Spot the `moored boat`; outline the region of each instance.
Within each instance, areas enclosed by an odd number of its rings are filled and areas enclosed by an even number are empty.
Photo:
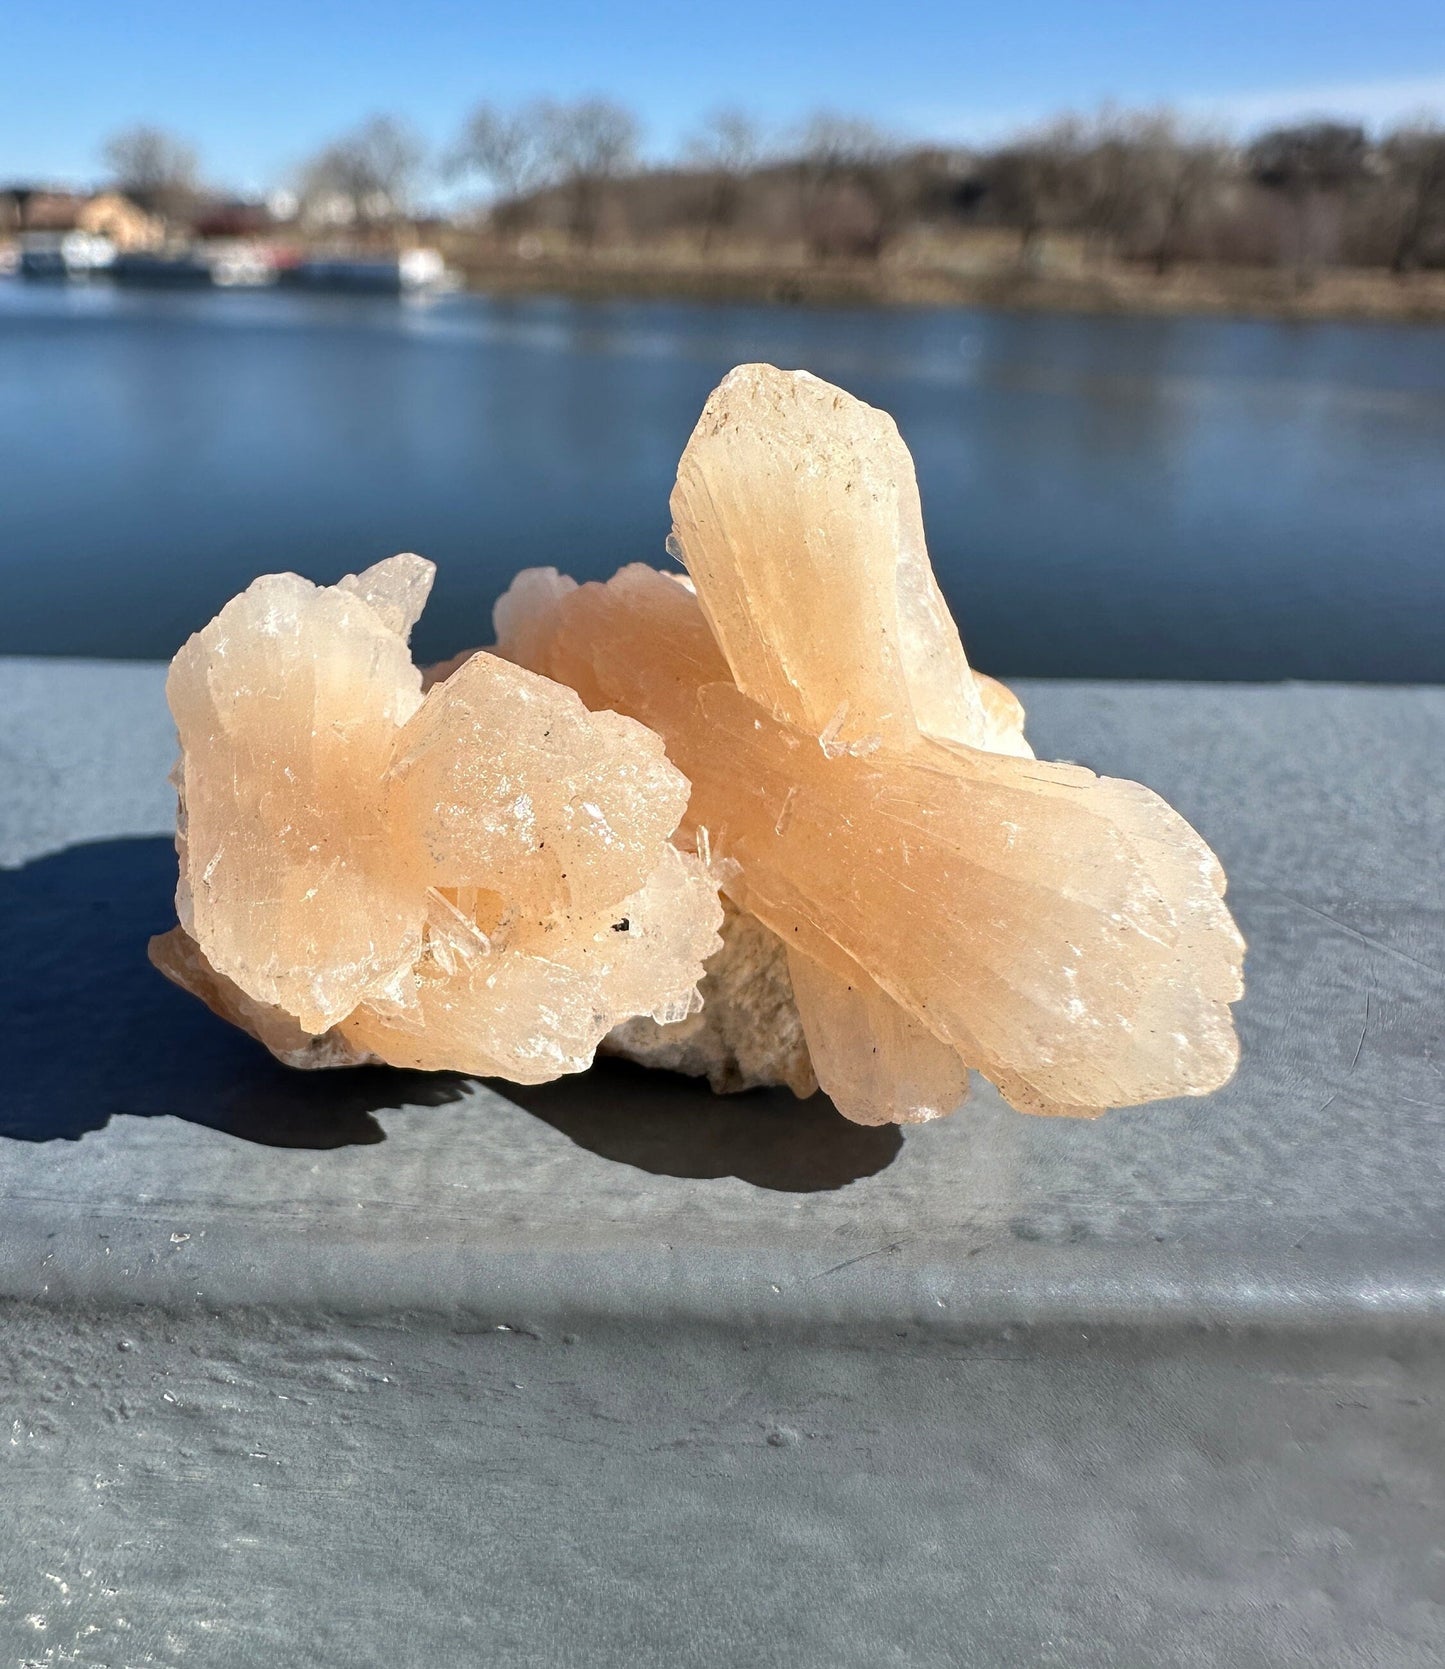
[[[304,257],[279,270],[278,281],[290,287],[314,291],[398,295],[424,292],[443,287],[448,276],[441,255],[434,249],[412,249],[393,255],[370,256],[342,255]]]
[[[117,255],[109,268],[110,276],[118,283],[153,287],[182,288],[210,287],[213,282],[212,264],[203,255],[191,250],[176,252],[134,252]]]
[[[62,233],[29,233],[21,237],[15,269],[21,277],[34,280],[64,281],[108,271],[115,260],[115,249],[109,239],[82,232]]]

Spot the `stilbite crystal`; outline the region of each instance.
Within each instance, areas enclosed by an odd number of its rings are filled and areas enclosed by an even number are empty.
[[[708,1077],[717,1089],[780,1081],[805,1095],[820,1083],[849,1117],[864,1123],[929,1120],[958,1106],[976,1067],[1023,1111],[1093,1115],[1109,1107],[1218,1088],[1238,1060],[1230,1005],[1241,993],[1242,942],[1223,901],[1224,875],[1198,834],[1145,787],[1033,759],[1012,693],[972,671],[928,563],[913,465],[891,419],[806,374],[745,365],[715,390],[683,455],[672,501],[675,544],[690,578],[636,566],[582,588],[550,569],[522,573],[497,608],[498,652],[464,655],[422,677],[405,646],[433,579],[430,563],[401,556],[325,589],[288,574],[259,579],[177,654],[167,689],[181,738],[178,927],[151,943],[156,966],[297,1067],[378,1061],[539,1081],[586,1066],[599,1046]]]
[[[1222,899],[1225,878],[1211,851],[1187,823],[1143,786],[1031,758],[1018,703],[1002,686],[973,674],[928,563],[912,461],[891,419],[810,375],[744,365],[713,392],[683,456],[672,501],[675,541],[692,583],[638,565],[581,588],[549,569],[521,574],[496,611],[499,653],[575,688],[592,711],[625,713],[657,731],[693,787],[680,838],[699,844],[708,830],[728,897],[780,941],[816,1077],[847,1116],[865,1123],[932,1118],[957,1106],[976,1067],[1022,1111],[1093,1116],[1109,1107],[1213,1091],[1231,1076],[1239,1052],[1229,1007],[1241,994],[1243,942]],[[661,1058],[658,1039],[648,1033],[638,1057]]]
[[[698,859],[669,843],[689,794],[656,735],[629,717],[588,711],[573,691],[492,655],[478,654],[426,695],[406,641],[431,587],[432,565],[403,555],[325,589],[289,573],[259,579],[179,651],[166,688],[180,736],[178,928],[151,942],[154,963],[293,1066],[333,1066],[371,1060],[538,1082],[586,1067],[604,1034],[633,1015],[671,1023],[690,1015],[721,916],[715,885]]]

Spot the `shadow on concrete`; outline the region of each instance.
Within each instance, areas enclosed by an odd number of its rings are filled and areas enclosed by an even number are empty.
[[[656,1174],[698,1179],[734,1176],[759,1187],[792,1192],[831,1191],[884,1169],[900,1151],[903,1137],[897,1126],[865,1127],[845,1121],[822,1094],[800,1102],[786,1088],[717,1097],[702,1082],[601,1057],[583,1078],[566,1078],[538,1086],[496,1085],[497,1091],[593,1153]]]
[[[175,854],[169,838],[128,838],[79,845],[0,874],[0,1136],[30,1141],[80,1138],[118,1115],[175,1117],[257,1143],[279,1147],[325,1149],[383,1141],[376,1111],[453,1104],[471,1094],[474,1081],[459,1075],[371,1067],[310,1073],[289,1069],[152,969],[146,957],[146,940],[174,920]],[[590,1152],[658,1174],[692,1178],[735,1176],[773,1190],[813,1191],[837,1188],[886,1167],[902,1145],[899,1131],[851,1126],[820,1096],[800,1104],[786,1090],[717,1098],[697,1081],[604,1060],[588,1073],[534,1088],[495,1082],[497,1092]]]
[[[157,973],[146,959],[147,939],[174,921],[175,853],[168,838],[131,838],[79,845],[0,874],[0,1136],[36,1141],[79,1138],[119,1115],[176,1117],[254,1142],[279,1147],[326,1149],[382,1141],[385,1133],[372,1114],[384,1109],[452,1103],[467,1094],[468,1081],[457,1076],[365,1068],[312,1074],[289,1070]]]

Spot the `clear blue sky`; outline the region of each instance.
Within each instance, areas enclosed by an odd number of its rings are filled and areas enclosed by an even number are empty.
[[[1005,0],[982,6],[955,0],[711,0],[542,0],[503,4],[456,0],[111,0],[0,0],[0,177],[86,178],[95,175],[103,136],[138,119],[174,127],[198,145],[209,177],[254,188],[282,182],[294,163],[337,131],[378,110],[406,115],[432,143],[446,143],[475,101],[603,92],[627,101],[642,115],[651,152],[665,153],[709,107],[737,102],[780,127],[821,106],[846,109],[916,137],[986,138],[1062,109],[1166,101],[1237,128],[1327,109],[1377,122],[1424,110],[1445,111],[1445,7],[1440,0],[1192,0]]]

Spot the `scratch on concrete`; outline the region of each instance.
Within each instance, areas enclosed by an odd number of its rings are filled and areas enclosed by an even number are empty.
[[[1360,1038],[1353,1055],[1349,1070],[1352,1074],[1360,1058],[1369,1028],[1373,988],[1367,990],[1366,997],[1365,1014]]]
[[[1325,921],[1368,947],[1398,958],[1438,978],[1445,979],[1445,970],[1438,967],[1371,935],[1367,934],[1335,916],[1277,888],[1265,886],[1263,889],[1297,908]]]
[[[906,1241],[895,1241],[843,1261],[819,1273],[814,1279],[820,1279],[854,1265],[878,1256],[895,1253],[901,1250],[906,1243]]]

